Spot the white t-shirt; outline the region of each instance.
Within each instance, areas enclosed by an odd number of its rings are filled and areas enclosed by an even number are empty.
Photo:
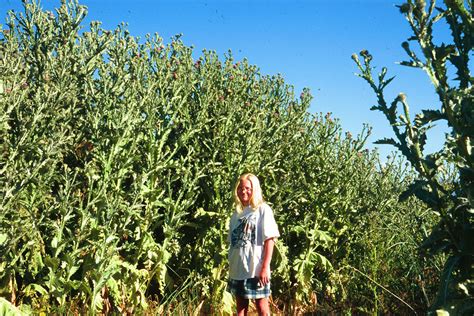
[[[267,239],[280,236],[277,225],[275,221],[272,209],[267,204],[263,203],[255,211],[250,207],[245,207],[241,213],[234,212],[231,219],[230,224],[228,240],[230,246],[228,258],[230,270],[229,277],[235,280],[241,280],[257,277],[262,268],[264,243]]]

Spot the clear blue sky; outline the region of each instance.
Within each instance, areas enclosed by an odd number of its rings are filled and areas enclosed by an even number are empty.
[[[195,56],[199,56],[202,49],[215,50],[221,56],[230,49],[236,60],[247,58],[251,64],[257,65],[263,74],[282,74],[287,83],[294,85],[296,96],[305,87],[310,88],[314,98],[309,112],[330,112],[341,121],[344,130],[356,135],[361,131],[363,123],[367,123],[373,127],[373,134],[369,139],[370,143],[382,137],[392,137],[391,129],[381,113],[368,110],[376,101],[375,96],[363,80],[354,75],[357,70],[351,58],[352,53],[367,49],[374,57],[373,64],[379,71],[382,66],[387,66],[390,74],[397,76],[386,94],[390,102],[400,91],[406,93],[413,114],[427,108],[439,108],[439,102],[427,77],[421,70],[400,66],[395,62],[407,59],[400,44],[411,35],[408,24],[395,6],[404,1],[382,0],[275,0],[271,1],[217,0],[182,1],[178,0],[83,0],[79,2],[89,7],[85,27],[92,20],[100,20],[106,29],[113,29],[122,22],[127,22],[130,33],[143,38],[146,33],[158,33],[168,44],[173,35],[183,33],[182,39],[186,45],[195,47]],[[430,133],[427,151],[431,152],[443,145],[445,126],[438,126]],[[1,21],[3,25],[8,10],[22,11],[21,0],[0,0]],[[60,0],[42,0],[42,6],[49,11],[58,5]],[[380,149],[383,158],[393,149],[384,144]],[[447,31],[440,29],[435,35],[447,39]],[[375,147],[369,143],[368,148]]]

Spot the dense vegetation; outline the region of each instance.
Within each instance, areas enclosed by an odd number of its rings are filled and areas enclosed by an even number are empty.
[[[96,21],[82,31],[86,8],[73,1],[66,1],[55,13],[43,11],[35,1],[26,1],[24,14],[10,14],[0,36],[0,137],[1,153],[0,272],[0,306],[4,308],[50,312],[135,313],[145,310],[163,313],[230,313],[233,301],[225,289],[227,272],[226,251],[227,224],[232,211],[232,186],[239,175],[247,170],[260,176],[266,198],[274,210],[283,237],[278,241],[273,263],[273,309],[286,313],[313,311],[400,313],[424,312],[434,300],[442,257],[419,257],[417,248],[437,219],[423,202],[411,197],[399,203],[398,196],[407,189],[414,176],[402,160],[394,158],[382,165],[376,153],[365,150],[364,143],[371,130],[366,126],[358,137],[342,131],[338,121],[329,114],[312,115],[307,112],[312,96],[306,88],[298,97],[281,76],[266,76],[245,60],[235,61],[230,52],[223,58],[208,50],[195,60],[192,48],[184,45],[177,35],[168,45],[157,35],[140,40],[130,35],[123,25],[112,31],[104,30]]]
[[[447,255],[437,296],[430,308],[430,312],[445,312],[457,315],[474,314],[474,154],[473,150],[474,132],[474,79],[470,70],[474,44],[474,3],[470,1],[460,1],[444,0],[445,7],[437,7],[434,0],[427,3],[423,0],[409,1],[399,6],[414,34],[402,45],[410,60],[401,62],[402,65],[419,68],[427,73],[440,100],[439,108],[431,108],[418,113],[412,122],[406,96],[400,93],[389,106],[385,99],[384,90],[393,78],[385,80],[386,68],[378,75],[378,83],[373,77],[371,64],[372,56],[366,51],[359,53],[363,59],[363,65],[355,54],[353,57],[361,71],[360,76],[367,81],[377,95],[378,105],[372,109],[382,111],[393,128],[396,139],[383,139],[380,143],[393,145],[403,154],[417,172],[417,176],[401,198],[413,195],[426,203],[439,218],[430,235],[423,241],[421,248],[426,254],[435,255],[442,253]],[[435,121],[445,121],[449,128],[443,148],[434,153],[424,154],[424,148],[427,138],[426,133]],[[452,42],[436,44],[433,35],[433,30],[439,21],[444,21],[452,36]],[[418,50],[411,47],[410,41],[418,44]],[[403,108],[403,115],[396,114],[399,106]]]

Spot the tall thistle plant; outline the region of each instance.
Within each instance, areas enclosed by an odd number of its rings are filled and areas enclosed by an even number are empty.
[[[413,309],[425,308],[419,303],[423,290],[412,281],[422,275],[424,267],[410,257],[419,234],[412,234],[412,209],[419,210],[421,202],[397,203],[398,194],[405,189],[406,174],[397,170],[397,164],[380,169],[377,155],[363,148],[370,130],[366,127],[358,137],[343,132],[340,123],[329,114],[313,116],[308,111],[312,96],[306,88],[298,97],[281,75],[266,76],[246,60],[235,61],[231,53],[221,56],[205,50],[197,59],[193,59],[193,50],[175,36],[168,45],[156,34],[140,40],[129,33],[123,25],[111,31],[103,29],[98,21],[83,27],[87,11],[77,0],[64,0],[55,13],[42,10],[37,0],[24,0],[24,13],[10,13],[5,25],[0,25],[0,294],[9,304],[0,300],[0,309],[27,305],[34,313],[57,314],[142,314],[158,305],[154,314],[231,314],[234,300],[225,290],[227,275],[227,224],[232,213],[232,188],[240,173],[252,170],[261,178],[266,200],[272,207],[282,235],[276,246],[272,284],[274,302],[285,311],[297,313],[320,311],[322,305],[353,311],[364,301],[363,310],[384,313],[400,312],[400,291]],[[391,292],[381,290],[378,284],[390,286]],[[428,217],[419,226],[432,222]],[[370,275],[371,285],[364,275]]]
[[[411,120],[407,98],[404,94],[399,94],[390,104],[386,101],[384,90],[393,78],[386,79],[387,68],[383,68],[378,77],[374,79],[371,63],[372,57],[367,51],[361,51],[360,58],[356,54],[352,56],[360,71],[359,76],[366,80],[378,97],[378,105],[371,108],[383,113],[391,125],[396,138],[380,139],[377,144],[389,144],[394,146],[407,158],[419,175],[400,197],[402,201],[413,194],[427,204],[439,217],[439,221],[421,245],[423,251],[432,255],[444,253],[447,257],[440,281],[437,297],[431,304],[431,312],[446,312],[454,314],[472,314],[474,310],[474,157],[473,149],[474,133],[474,94],[473,85],[474,79],[471,72],[474,40],[474,12],[473,1],[445,0],[443,7],[437,7],[435,1],[410,0],[398,7],[411,27],[413,34],[402,46],[410,58],[401,65],[423,69],[429,77],[440,100],[439,108],[423,110]],[[443,148],[437,152],[425,155],[423,150],[427,140],[427,131],[435,121],[445,121],[449,128]],[[445,21],[451,30],[452,43],[437,45],[433,42],[433,25]],[[447,180],[445,176],[448,168],[454,168],[458,176]],[[421,55],[415,52],[409,44],[414,42],[419,45]],[[448,75],[452,69],[456,71],[456,78],[449,78]],[[403,114],[399,115],[398,110],[401,106]]]

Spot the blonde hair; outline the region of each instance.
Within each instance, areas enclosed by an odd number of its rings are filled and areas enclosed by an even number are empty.
[[[234,202],[237,213],[241,213],[243,209],[243,206],[238,196],[238,188],[242,180],[247,180],[251,182],[252,188],[252,194],[250,200],[250,204],[253,210],[255,210],[264,202],[261,188],[259,179],[255,175],[251,173],[246,173],[241,175],[235,185],[234,192]]]

